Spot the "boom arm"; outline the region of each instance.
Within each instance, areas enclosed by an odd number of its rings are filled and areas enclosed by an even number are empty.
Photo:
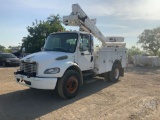
[[[100,31],[95,25],[96,23],[96,19],[91,20],[81,8],[78,4],[73,4],[72,6],[72,10],[71,14],[67,16],[63,16],[63,22],[65,25],[74,26],[79,26],[81,31],[84,31],[92,33],[95,37],[96,37],[102,42],[102,46],[106,46],[105,39],[106,41],[106,39],[102,33]]]

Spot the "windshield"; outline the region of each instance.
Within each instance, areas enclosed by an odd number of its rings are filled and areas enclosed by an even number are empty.
[[[2,57],[5,58],[16,58],[16,56],[12,54],[2,54]]]
[[[54,51],[67,52],[71,53],[75,52],[77,42],[78,36],[78,34],[76,33],[60,33],[56,34],[53,34],[49,35],[46,42],[44,46],[44,51]]]

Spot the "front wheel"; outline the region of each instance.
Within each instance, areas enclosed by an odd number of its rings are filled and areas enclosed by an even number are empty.
[[[76,96],[78,92],[80,85],[80,76],[78,72],[73,70],[70,70],[66,71],[66,72],[63,77],[58,80],[57,89],[59,96],[65,99],[70,99]]]
[[[109,72],[109,81],[113,82],[117,82],[119,78],[120,74],[120,65],[118,64],[114,64],[112,68],[112,71]]]

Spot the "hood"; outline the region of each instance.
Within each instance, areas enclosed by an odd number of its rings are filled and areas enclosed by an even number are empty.
[[[64,59],[69,59],[70,57],[74,57],[73,53],[69,53],[59,52],[55,51],[57,52],[51,51],[43,51],[41,52],[36,53],[32,54],[31,54],[23,58],[22,60],[29,62],[33,62],[34,61],[40,63],[45,61],[45,63],[49,63],[55,61],[56,59],[57,58],[62,57],[63,58],[63,56],[67,56],[68,57],[64,57]],[[59,60],[58,58],[57,60]]]
[[[16,61],[20,61],[20,59],[18,58],[4,58],[7,60],[14,61],[12,62]]]

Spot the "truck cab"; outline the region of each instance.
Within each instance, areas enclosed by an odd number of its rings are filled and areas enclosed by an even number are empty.
[[[93,37],[90,33],[74,31],[75,32],[61,32],[53,33],[48,36],[42,51],[40,52],[29,55],[21,59],[20,68],[21,69],[16,72],[15,73],[16,77],[16,81],[21,84],[28,86],[31,88],[44,89],[55,89],[55,88],[57,84],[57,80],[63,77],[68,70],[76,71],[79,77],[78,78],[79,85],[83,85],[83,77],[82,72],[85,71],[89,70],[94,69],[93,52]]]

